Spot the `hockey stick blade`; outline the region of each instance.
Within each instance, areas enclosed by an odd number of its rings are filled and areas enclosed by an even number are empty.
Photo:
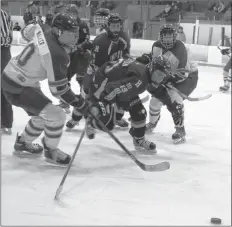
[[[170,85],[167,85],[168,88],[172,89],[178,93],[181,97],[188,100],[189,101],[200,101],[208,99],[213,96],[211,95],[213,94],[209,94],[201,97],[197,97],[193,98],[195,97],[190,97],[184,94],[174,87]]]
[[[109,130],[100,119],[97,118],[90,110],[89,113],[98,123],[101,127],[121,148],[140,168],[145,171],[153,172],[160,171],[164,171],[170,168],[170,164],[167,162],[160,163],[152,165],[147,165],[141,162],[125,147],[114,134],[110,131]]]
[[[194,97],[196,98],[192,97],[188,97],[187,95],[186,99],[190,101],[200,101],[208,99],[213,96],[211,95],[213,94],[209,94],[201,97]]]
[[[144,171],[151,172],[156,172],[165,171],[169,169],[170,167],[170,163],[166,161],[159,163],[151,165],[149,165],[142,163],[140,161],[137,163],[140,167],[140,168],[144,170]]]

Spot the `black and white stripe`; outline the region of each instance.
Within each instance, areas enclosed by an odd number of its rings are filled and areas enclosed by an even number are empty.
[[[9,46],[11,44],[12,40],[12,23],[10,19],[10,17],[5,11],[1,10],[1,46]]]

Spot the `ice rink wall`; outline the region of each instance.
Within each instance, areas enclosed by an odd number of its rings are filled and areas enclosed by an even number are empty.
[[[197,62],[201,65],[216,66],[221,67],[225,65],[225,64],[228,60],[228,56],[223,56],[217,46],[210,46],[194,44],[186,44],[186,45],[189,50],[190,55],[190,59]],[[131,40],[131,55],[134,56],[138,56],[144,53],[149,53],[151,50],[154,40],[132,39]],[[15,31],[13,33],[13,44],[12,42],[13,47],[12,48],[17,52],[23,49],[23,46],[25,46],[26,42],[22,39],[21,34],[21,32]],[[91,36],[91,40],[93,40],[95,36]]]

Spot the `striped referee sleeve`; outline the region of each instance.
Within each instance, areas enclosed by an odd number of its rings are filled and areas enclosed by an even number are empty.
[[[12,40],[12,24],[9,16],[5,11],[1,10],[1,19],[0,17],[1,21],[1,46],[9,46],[11,44]]]

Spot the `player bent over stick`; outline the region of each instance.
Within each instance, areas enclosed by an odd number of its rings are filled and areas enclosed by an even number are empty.
[[[32,26],[33,32],[27,32],[33,36],[27,38],[31,40],[21,53],[10,61],[6,67],[2,75],[2,88],[5,95],[10,102],[14,105],[22,108],[32,117],[29,121],[21,135],[17,135],[16,141],[14,145],[15,150],[14,155],[27,154],[31,154],[35,155],[42,154],[44,148],[44,154],[47,161],[59,165],[68,165],[72,157],[59,149],[58,146],[62,133],[65,122],[65,113],[61,108],[54,105],[41,91],[38,82],[47,79],[51,93],[56,97],[63,100],[81,111],[78,106],[82,106],[81,100],[74,94],[68,85],[68,80],[66,76],[69,63],[69,54],[76,44],[78,39],[78,25],[76,21],[71,18],[68,14],[57,14],[53,20],[52,26],[51,30],[44,33],[42,29],[39,25]],[[32,142],[40,136],[43,131],[44,135],[42,142],[43,146]]]
[[[93,104],[96,116],[102,121],[109,130],[112,130],[116,124],[116,113],[115,106],[129,112],[131,117],[131,127],[129,131],[130,135],[133,137],[133,141],[135,148],[150,151],[156,151],[156,145],[153,143],[145,139],[146,119],[146,111],[138,95],[144,92],[147,88],[149,81],[150,72],[147,66],[131,59],[118,59],[120,60],[108,62],[99,67],[95,73],[93,70],[93,74],[88,74],[85,76],[83,85],[86,92],[89,91],[89,100]],[[102,130],[102,127],[93,118],[90,125],[93,127]]]
[[[152,83],[148,90],[152,94],[152,98],[150,102],[149,112],[150,116],[149,122],[146,127],[147,132],[150,132],[154,130],[160,118],[160,114],[162,106],[166,105],[172,116],[173,120],[176,130],[172,137],[173,142],[177,144],[185,142],[185,138],[186,134],[184,124],[184,99],[177,91],[182,92],[186,97],[190,95],[197,86],[198,78],[198,70],[194,63],[190,62],[188,58],[188,53],[184,44],[184,43],[176,39],[177,35],[176,30],[172,26],[167,24],[161,27],[160,32],[160,39],[153,44],[151,54],[148,55],[144,54],[140,59],[141,62],[148,63],[152,59],[157,62],[157,67],[156,78],[167,78],[168,74],[170,74],[169,79],[161,86],[157,86],[156,83]],[[153,59],[157,59],[158,56],[158,61]]]

